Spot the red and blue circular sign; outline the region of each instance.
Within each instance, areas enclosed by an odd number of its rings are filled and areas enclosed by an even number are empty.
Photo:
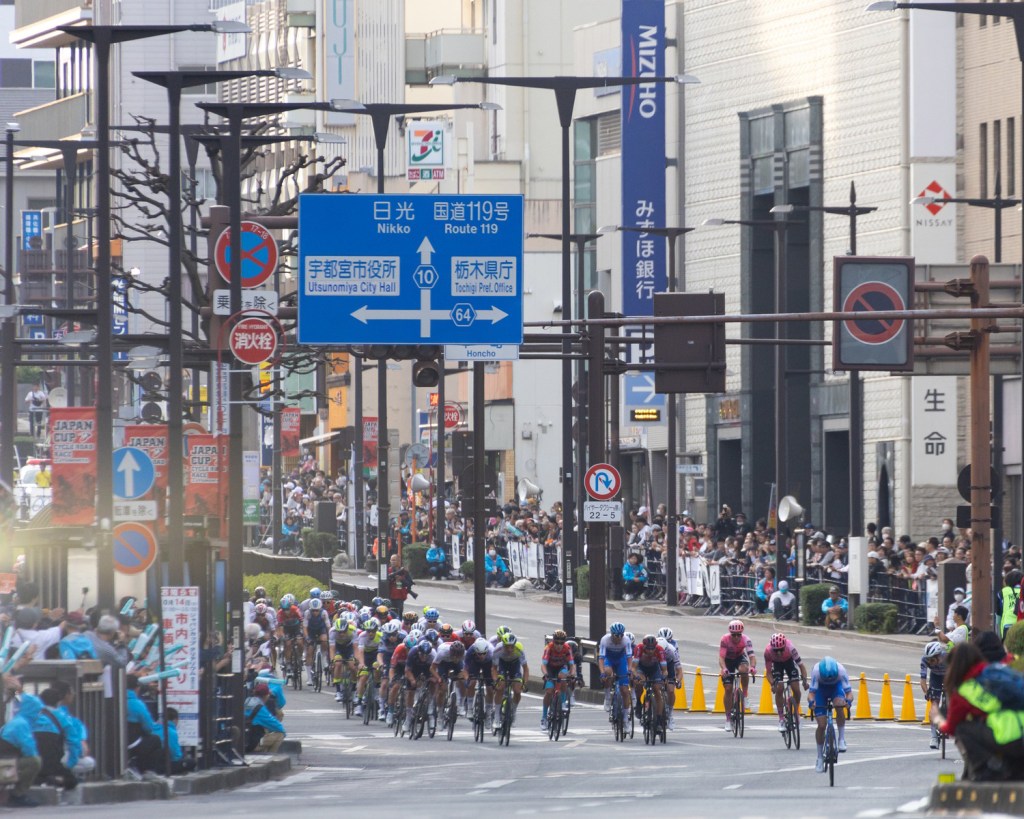
[[[278,263],[278,250],[276,242],[267,229],[255,222],[243,221],[241,225],[241,267],[243,288],[256,288],[263,284],[273,275]],[[226,228],[218,237],[215,246],[215,265],[224,282],[231,283],[231,230]]]
[[[143,524],[130,522],[117,525],[113,530],[112,545],[114,566],[115,570],[123,574],[134,575],[147,571],[155,561],[157,554],[157,544],[155,536],[149,527]]]
[[[591,466],[584,475],[584,486],[589,496],[595,500],[602,501],[612,499],[619,491],[621,487],[621,476],[618,470],[610,464],[600,463]]]
[[[845,325],[849,333],[858,341],[865,344],[883,344],[892,340],[904,326],[904,319],[880,319],[873,317],[872,313],[878,311],[897,311],[906,309],[903,297],[896,288],[886,282],[876,281],[866,281],[853,288],[848,295],[842,307],[843,312],[851,312],[864,313],[863,318],[845,321]]]

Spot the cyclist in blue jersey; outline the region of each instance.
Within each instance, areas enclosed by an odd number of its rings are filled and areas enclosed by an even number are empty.
[[[607,634],[603,636],[599,644],[598,655],[598,666],[605,689],[605,710],[611,712],[611,684],[614,677],[619,688],[625,705],[629,705],[631,701],[629,682],[629,666],[634,648],[632,641],[626,636],[625,626],[620,622],[616,622],[611,625]]]
[[[835,707],[835,716],[838,733],[838,752],[846,752],[845,733],[846,708],[852,704],[853,698],[848,674],[845,668],[832,657],[827,656],[814,666],[808,691],[809,702],[813,703],[817,726],[815,737],[817,746],[816,772],[821,772],[825,770],[823,755],[827,705],[830,700]]]

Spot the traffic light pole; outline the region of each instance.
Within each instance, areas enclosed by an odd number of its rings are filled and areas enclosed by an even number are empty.
[[[601,325],[589,327],[587,352],[589,377],[587,396],[589,419],[588,448],[592,463],[604,463],[606,458],[605,389],[604,364],[605,330]],[[588,553],[590,577],[589,631],[591,639],[599,640],[607,631],[607,573],[608,523],[589,523],[588,528]],[[588,316],[604,318],[604,296],[599,290],[588,294]],[[591,687],[596,689],[600,684],[600,677],[596,664],[591,666]],[[579,520],[583,521],[582,507]]]

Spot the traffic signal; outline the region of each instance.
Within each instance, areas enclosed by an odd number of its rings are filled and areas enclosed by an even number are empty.
[[[140,401],[140,415],[143,421],[150,423],[159,423],[165,419],[166,402],[160,392],[163,386],[160,374],[154,371],[148,371],[138,380],[142,393]]]
[[[413,382],[416,387],[432,388],[438,385],[440,380],[440,375],[438,363],[434,361],[418,361],[414,364],[413,371]]]

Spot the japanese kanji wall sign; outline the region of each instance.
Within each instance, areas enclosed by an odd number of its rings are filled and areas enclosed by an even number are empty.
[[[958,414],[957,381],[956,376],[921,376],[910,379],[912,392],[912,485],[955,486],[957,481]]]
[[[859,313],[864,317],[834,322],[833,341],[833,370],[863,370],[904,371],[913,369],[913,321],[908,319],[878,318],[873,314],[883,311],[897,311],[909,309],[913,301],[914,259],[903,257],[834,257],[834,308],[839,311]]]

